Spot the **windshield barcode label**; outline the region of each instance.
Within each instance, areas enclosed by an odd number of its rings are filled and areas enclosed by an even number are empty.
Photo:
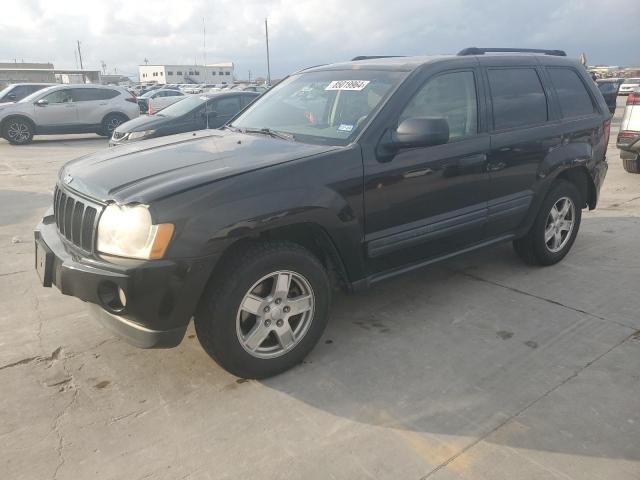
[[[367,86],[370,81],[358,80],[342,80],[338,81],[332,81],[324,90],[341,90],[358,91],[362,90]]]

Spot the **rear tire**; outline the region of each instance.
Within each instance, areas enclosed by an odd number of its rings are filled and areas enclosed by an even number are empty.
[[[327,324],[331,292],[327,272],[315,256],[299,245],[287,242],[263,242],[246,247],[227,260],[221,270],[212,279],[205,290],[194,318],[197,336],[203,348],[219,365],[236,376],[247,378],[266,378],[286,371],[302,361],[319,340]]]
[[[110,138],[117,127],[128,120],[128,118],[121,114],[109,114],[102,120],[102,127],[97,133],[102,136],[108,137]]]
[[[2,130],[2,136],[13,145],[25,145],[32,142],[34,133],[34,129],[31,122],[22,118],[10,118],[5,121]]]
[[[640,173],[640,157],[638,156],[634,159],[623,159],[623,166],[624,170],[630,173],[634,173],[636,174]]]
[[[581,220],[581,209],[584,202],[579,191],[574,184],[564,180],[557,180],[545,198],[532,227],[525,237],[513,241],[514,251],[529,265],[552,265],[562,260],[572,247],[578,232]]]

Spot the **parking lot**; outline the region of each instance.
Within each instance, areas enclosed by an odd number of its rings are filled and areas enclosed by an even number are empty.
[[[191,327],[180,347],[170,350],[139,350],[116,338],[88,316],[81,301],[41,287],[33,268],[33,228],[49,205],[57,171],[65,161],[106,148],[107,140],[94,134],[58,137],[36,137],[33,144],[17,148],[0,139],[0,462],[6,479],[351,479],[640,479],[640,317],[638,310],[640,215],[640,176],[624,172],[615,144],[625,98],[619,97],[608,150],[609,169],[597,211],[584,213],[580,235],[566,260],[550,268],[525,267],[506,243],[388,281],[357,295],[336,294],[329,326],[321,342],[302,365],[267,381],[243,381],[224,372],[202,350]]]

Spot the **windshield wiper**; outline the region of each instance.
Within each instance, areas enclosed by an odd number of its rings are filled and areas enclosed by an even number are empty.
[[[244,128],[241,132],[250,134],[254,133],[268,135],[272,137],[290,141],[295,141],[295,138],[293,134],[286,133],[268,128]]]

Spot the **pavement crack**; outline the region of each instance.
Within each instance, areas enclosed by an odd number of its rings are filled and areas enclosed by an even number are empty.
[[[576,307],[562,303],[562,302],[538,295],[494,281],[484,278],[462,270],[449,269],[453,272],[475,280],[506,289],[510,291],[537,299],[548,303],[557,306],[598,319],[602,321],[614,323],[622,327],[635,330],[637,328],[619,321],[610,319]]]
[[[2,277],[14,275],[16,274],[23,273],[27,272],[27,270],[20,270],[16,271],[3,273],[0,273],[0,277]]]
[[[66,458],[64,454],[65,444],[65,439],[62,427],[64,417],[68,415],[68,413],[77,403],[79,391],[73,382],[73,375],[67,368],[66,361],[69,357],[63,359],[63,369],[68,376],[68,380],[63,383],[68,383],[73,392],[71,400],[67,404],[55,418],[53,425],[53,430],[58,438],[58,442],[56,448],[56,452],[58,459],[55,469],[52,476],[53,480],[57,480],[58,474],[66,462]],[[61,349],[55,350],[60,353]]]
[[[472,448],[487,438],[517,417],[521,415],[537,403],[544,399],[563,386],[575,378],[592,365],[599,360],[626,342],[634,339],[640,335],[640,329],[628,335],[605,351],[588,362],[579,368],[559,383],[537,397],[515,413],[511,415],[488,432],[482,435],[451,457],[437,466],[419,480],[425,480],[431,477],[438,472],[449,465]]]
[[[2,370],[18,366],[27,365],[33,363],[49,363],[59,358],[62,348],[58,347],[53,351],[51,355],[46,357],[38,356],[29,357],[4,365],[0,366],[0,370]]]

